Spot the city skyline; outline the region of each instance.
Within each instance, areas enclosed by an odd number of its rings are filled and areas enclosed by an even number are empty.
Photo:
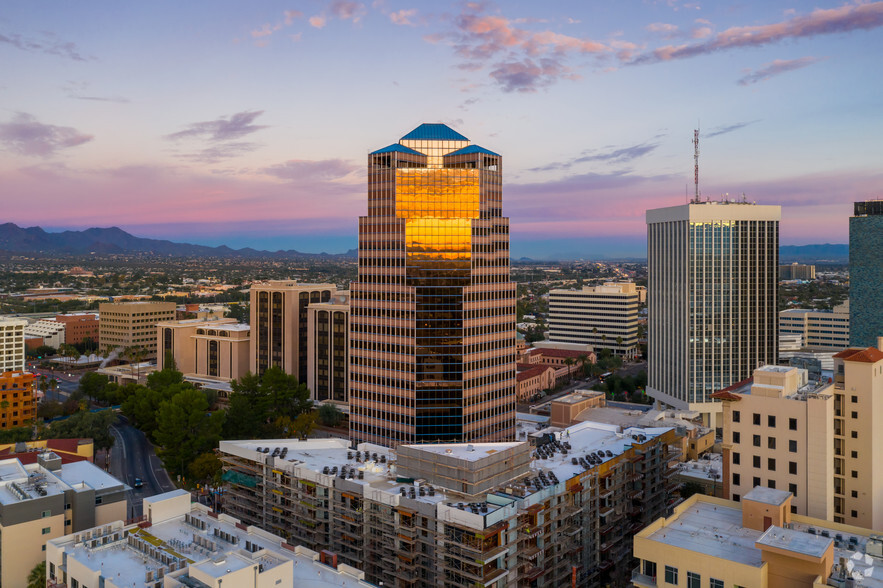
[[[58,6],[50,13],[23,2],[11,3],[0,21],[0,52],[7,74],[0,88],[0,173],[6,221],[54,229],[117,226],[140,236],[211,245],[341,252],[357,244],[356,215],[367,187],[363,156],[396,129],[402,133],[422,122],[445,122],[480,144],[492,144],[507,154],[506,215],[512,219],[513,255],[557,256],[580,252],[639,257],[645,253],[644,210],[685,203],[683,191],[692,191],[692,129],[702,125],[700,183],[704,196],[739,198],[783,206],[782,244],[846,243],[851,202],[881,196],[883,183],[872,146],[883,125],[877,116],[881,94],[875,60],[883,41],[883,2],[825,2],[807,8],[776,2],[718,6],[689,2],[633,2],[626,6],[447,4],[339,1],[271,3],[258,7],[233,4]]]

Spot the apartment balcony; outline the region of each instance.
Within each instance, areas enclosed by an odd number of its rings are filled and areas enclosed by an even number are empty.
[[[632,570],[631,581],[633,585],[639,588],[656,588],[657,586],[656,578],[652,576],[648,576],[640,572],[640,565]]]

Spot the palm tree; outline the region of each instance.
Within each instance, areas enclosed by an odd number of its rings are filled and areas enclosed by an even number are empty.
[[[577,362],[571,357],[567,357],[564,361],[564,363],[568,368],[569,381],[572,383],[573,377],[573,373],[572,366]]]
[[[27,588],[45,588],[47,580],[46,577],[46,562],[42,561],[35,566],[28,575],[27,582]]]
[[[48,381],[48,389],[51,391],[57,390],[58,386],[58,382],[54,377]],[[44,393],[45,395],[45,390]]]

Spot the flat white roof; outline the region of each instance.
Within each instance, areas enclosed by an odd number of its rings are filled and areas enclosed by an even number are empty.
[[[802,531],[782,528],[774,525],[769,527],[758,540],[757,543],[762,545],[820,558],[824,555],[829,546],[833,543],[833,539],[819,535],[810,534]]]
[[[430,444],[411,445],[410,446],[426,452],[441,455],[446,455],[467,461],[476,461],[502,451],[523,445],[523,442],[502,442],[500,443],[468,443]]]
[[[782,504],[791,496],[791,492],[760,486],[756,486],[742,498],[748,500],[778,506]]]

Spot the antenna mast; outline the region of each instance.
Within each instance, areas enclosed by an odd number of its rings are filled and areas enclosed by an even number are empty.
[[[698,128],[694,130],[693,146],[694,144],[694,171],[695,193],[693,203],[701,203],[699,188],[699,130]]]

